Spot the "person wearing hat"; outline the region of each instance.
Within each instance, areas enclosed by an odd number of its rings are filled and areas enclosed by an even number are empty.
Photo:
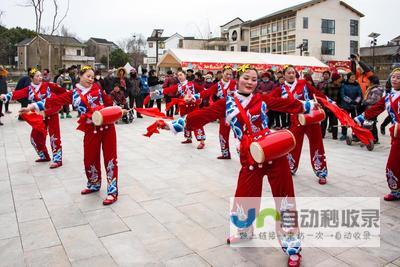
[[[341,106],[346,112],[350,114],[352,118],[357,117],[358,113],[361,102],[363,98],[361,88],[359,84],[356,79],[356,75],[350,71],[347,75],[347,79],[342,85],[340,91],[340,100]],[[340,138],[341,141],[346,140],[347,132],[347,127],[342,127],[342,135]]]
[[[362,125],[365,120],[372,120],[377,117],[386,110],[391,118],[393,124],[390,129],[391,141],[391,146],[386,167],[386,178],[390,192],[384,196],[384,201],[400,201],[400,126],[400,68],[398,68],[393,70],[390,77],[391,85],[391,90],[375,104],[368,109],[362,114],[355,118],[356,122]]]
[[[60,129],[58,111],[61,109],[59,107],[51,109],[45,111],[43,120],[44,124],[44,129],[38,126],[32,126],[31,137],[31,142],[39,157],[35,162],[47,162],[51,160],[47,150],[46,144],[47,130],[50,137],[50,142],[53,155],[53,160],[49,167],[52,169],[62,166],[62,150]],[[55,95],[64,93],[66,90],[57,84],[48,82],[42,82],[42,74],[38,69],[33,68],[28,72],[32,82],[29,86],[17,91],[10,92],[6,94],[2,94],[0,98],[4,101],[8,102],[12,100],[17,100],[26,98],[31,102],[42,101]],[[32,125],[30,121],[31,116],[22,116],[26,121]]]
[[[331,76],[331,82],[325,87],[324,88],[323,93],[329,98],[338,103],[339,103],[339,93],[342,83],[343,79],[341,75],[337,73],[333,73]],[[338,120],[334,114],[329,110],[325,108],[324,110],[325,110],[326,117],[324,121],[321,124],[322,137],[325,138],[326,132],[327,127],[328,129],[328,120],[329,122],[329,129],[331,129],[333,139],[336,140],[338,139]]]
[[[227,65],[223,67],[221,80],[206,90],[200,92],[200,98],[204,99],[205,98],[211,98],[214,102],[220,99],[224,99],[227,95],[231,94],[236,91],[236,81],[232,79],[232,70],[231,66]],[[224,117],[219,118],[219,138],[221,150],[221,156],[218,156],[217,159],[231,159],[230,149],[229,144],[229,137],[230,129],[226,122],[225,116]]]

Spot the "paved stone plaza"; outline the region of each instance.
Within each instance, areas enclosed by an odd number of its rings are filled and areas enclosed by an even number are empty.
[[[217,161],[219,146],[217,134],[218,124],[212,123],[206,127],[207,141],[205,150],[199,152],[196,148],[197,144],[181,145],[182,136],[175,137],[167,132],[148,138],[142,136],[146,127],[154,120],[146,118],[129,125],[117,125],[119,163],[119,201],[110,207],[103,206],[102,201],[105,196],[105,185],[99,194],[80,196],[80,190],[84,188],[86,179],[83,171],[82,134],[76,130],[76,118],[61,120],[64,161],[64,166],[55,170],[50,170],[47,163],[34,163],[36,156],[29,140],[30,127],[25,123],[16,120],[17,103],[10,106],[13,113],[1,119],[5,124],[0,131],[0,266],[211,266],[286,266],[287,258],[279,248],[231,248],[225,244],[229,229],[229,199],[234,193],[238,171],[240,166],[237,155],[230,161]],[[349,148],[342,141],[325,140],[329,171],[328,185],[319,185],[310,168],[307,140],[304,147],[298,175],[294,177],[296,196],[369,196],[382,197],[388,190],[384,173],[389,146],[389,139],[386,135],[372,153],[355,145]],[[303,266],[400,266],[400,203],[386,203],[381,200],[381,248],[303,248]],[[264,195],[270,196],[270,189],[265,178]]]

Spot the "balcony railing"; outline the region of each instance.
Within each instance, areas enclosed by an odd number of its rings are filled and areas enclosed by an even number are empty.
[[[65,61],[80,61],[82,62],[95,61],[95,58],[93,57],[84,56],[72,55],[64,55],[63,57],[62,55],[62,60]]]

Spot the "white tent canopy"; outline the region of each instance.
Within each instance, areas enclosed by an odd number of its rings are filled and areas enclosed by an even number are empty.
[[[161,58],[158,65],[161,68],[165,67],[176,68],[180,67],[201,70],[218,70],[222,69],[223,65],[230,65],[235,68],[243,64],[249,64],[258,69],[276,68],[281,69],[284,65],[289,64],[296,66],[296,68],[300,70],[310,68],[317,72],[318,72],[328,69],[329,67],[314,57],[305,56],[283,55],[262,53],[246,52],[235,52],[225,51],[203,50],[178,49],[169,49]]]

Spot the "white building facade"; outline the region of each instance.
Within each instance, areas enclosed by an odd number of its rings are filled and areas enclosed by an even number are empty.
[[[313,56],[325,62],[332,61],[347,61],[351,53],[358,53],[360,45],[360,18],[364,16],[363,14],[344,2],[339,0],[314,0],[282,10],[253,21],[243,23],[240,27],[249,27],[249,51],[265,53]],[[229,38],[229,44],[231,47],[232,42]]]

